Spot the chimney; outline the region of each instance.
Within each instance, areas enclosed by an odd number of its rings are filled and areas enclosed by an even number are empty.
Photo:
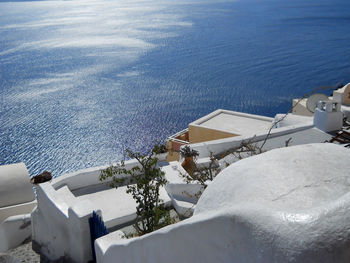
[[[343,124],[343,114],[340,109],[341,109],[341,105],[339,102],[329,101],[319,101],[317,104],[317,108],[315,109],[314,118],[314,125],[319,129],[325,132],[329,132],[339,130],[342,128]]]

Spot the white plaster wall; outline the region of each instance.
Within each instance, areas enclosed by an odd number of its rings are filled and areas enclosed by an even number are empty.
[[[191,216],[193,212],[195,206],[198,200],[199,192],[203,191],[203,187],[199,184],[194,182],[186,182],[184,176],[188,174],[181,165],[180,162],[175,161],[170,163],[170,164],[162,167],[162,171],[165,173],[165,177],[168,182],[165,187],[167,193],[171,200],[171,202],[176,211],[180,216],[187,217]],[[209,159],[208,157],[204,159]]]
[[[30,214],[26,214],[22,215],[18,215],[9,217],[4,221],[0,225],[0,252],[4,252],[19,245],[25,240],[31,236],[31,219]]]
[[[82,262],[87,262],[92,259],[90,237],[90,233],[88,219],[92,215],[92,211],[95,210],[102,216],[101,212],[93,201],[86,197],[80,199],[72,194],[72,191],[86,188],[87,189],[102,184],[107,184],[99,180],[101,170],[109,166],[95,167],[79,171],[56,178],[50,182],[37,185],[37,194],[38,206],[32,213],[32,224],[33,240],[35,249],[51,261],[58,260],[81,263]],[[126,168],[130,168],[140,165],[136,160],[125,161]],[[112,200],[105,200],[111,203],[112,209],[114,206]],[[124,178],[124,175],[119,176]]]
[[[193,217],[176,224],[164,228],[139,238],[122,240],[112,233],[95,241],[95,247],[97,251],[97,262],[102,263],[117,262],[182,262],[252,262],[261,263],[282,262],[307,263],[350,262],[350,187],[347,183],[350,179],[349,168],[350,150],[333,144],[312,144],[278,149],[240,161],[226,169],[210,184],[198,203]]]
[[[28,214],[32,212],[32,210],[36,207],[37,203],[37,201],[35,200],[30,202],[10,206],[2,207],[0,209],[0,222],[4,221],[6,219],[11,216],[24,214]]]
[[[65,251],[67,251],[69,241],[68,218],[68,205],[61,201],[55,195],[55,191],[52,187],[49,182],[41,184],[36,187],[38,206],[31,214],[32,220],[32,238],[36,251],[52,260],[56,260],[65,255]],[[65,239],[65,243],[61,241]]]
[[[196,184],[192,183],[194,184],[168,184],[166,185],[166,189],[169,195],[174,198],[181,201],[189,202],[194,204],[197,203],[198,199],[196,196],[199,192],[203,190],[203,186],[199,185],[201,184]]]
[[[341,237],[337,234],[344,230],[340,227],[334,230],[335,235],[342,240],[338,244],[336,238],[327,237],[328,228],[325,223],[315,223],[311,224],[297,223],[292,227],[284,227],[280,222],[280,214],[267,211],[260,211],[256,208],[249,210],[249,206],[246,208],[242,208],[215,215],[192,218],[143,237],[129,240],[108,240],[108,235],[95,241],[98,263],[113,263],[117,260],[121,262],[135,263],[140,262],[159,263],[166,262],[173,263],[182,262],[225,263],[229,262],[236,263],[260,263],[283,262],[312,263],[334,263],[338,262],[347,263],[350,258],[350,251],[344,247],[349,243],[342,237],[349,235],[348,231]],[[300,231],[310,232],[309,237],[301,238]],[[318,234],[323,235],[326,239],[320,241]],[[334,218],[330,218],[329,223],[335,222]],[[343,221],[350,219],[347,215]],[[320,230],[316,234],[315,229]],[[270,231],[276,229],[275,233]],[[342,212],[339,210],[333,212]]]
[[[301,124],[305,124],[312,125],[313,123],[313,117],[311,116],[303,116],[290,113],[288,114],[276,114],[274,121],[275,122],[277,127],[276,128],[286,127],[289,126]]]
[[[32,212],[32,238],[35,249],[51,261],[58,260],[64,260],[64,262],[86,262],[92,259],[90,239],[90,232],[88,223],[88,219],[91,215],[94,209],[88,200],[78,203],[67,204],[67,200],[63,201],[49,182],[41,184],[37,187],[38,208]],[[100,214],[102,212],[96,211]]]
[[[24,163],[19,163],[15,164],[0,166],[0,253],[15,247],[22,243],[27,238],[31,236],[30,223],[30,213],[36,205],[36,201],[28,172]]]
[[[52,184],[55,189],[57,189],[65,185],[72,191],[81,188],[85,187],[99,184],[104,183],[99,180],[101,171],[111,165],[105,165],[107,166],[94,167],[81,170],[77,171],[73,173],[65,174],[59,177],[52,180]],[[131,160],[125,161],[125,169],[129,169],[135,166],[139,166],[139,163],[135,159]],[[104,181],[108,183],[108,180]]]
[[[264,140],[266,138],[267,132],[262,134],[257,134],[254,136],[239,136],[212,141],[205,142],[201,143],[191,144],[191,148],[199,152],[199,158],[210,157],[211,154],[216,154],[224,152],[232,148],[240,146],[240,145],[243,140],[246,141],[256,142]],[[300,131],[309,129],[313,127],[313,124],[299,124],[290,126],[272,129],[269,138],[273,138],[285,135],[294,133]]]
[[[216,218],[204,218],[193,220],[191,218],[174,225],[166,227],[153,233],[140,238],[128,239],[129,240],[115,238],[114,240],[109,240],[109,235],[103,237],[95,241],[96,254],[98,263],[117,262],[115,261],[132,263],[141,262],[149,263],[164,262],[212,262],[235,262],[231,260],[235,253],[232,249],[235,246],[240,246],[239,238],[244,238],[244,233],[235,235],[226,235],[232,232],[231,218],[222,216]],[[250,262],[248,261],[235,261],[238,262]],[[113,244],[116,239],[118,243]]]
[[[33,201],[35,198],[31,183],[30,182],[30,178],[28,172],[24,163],[18,163],[16,164],[4,165],[0,166],[0,207],[5,207],[24,203]]]
[[[87,262],[92,260],[92,253],[90,233],[89,223],[88,220],[92,215],[93,207],[89,200],[84,200],[84,201],[74,206],[69,208],[69,218],[68,227],[70,235],[68,240],[69,242],[68,254],[69,259],[74,262]],[[95,210],[101,217],[101,210]]]
[[[333,101],[339,102],[339,103],[343,104],[344,99],[344,95],[343,92],[334,91],[333,94]]]

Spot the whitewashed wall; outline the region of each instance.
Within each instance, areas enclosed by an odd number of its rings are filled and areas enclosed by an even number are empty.
[[[208,157],[212,154],[218,154],[239,146],[240,146],[242,141],[248,141],[255,142],[262,141],[267,137],[267,132],[262,134],[257,134],[254,136],[238,136],[217,140],[193,144],[190,144],[191,148],[199,152],[199,158],[203,158]],[[276,128],[271,130],[271,133],[268,138],[273,138],[285,135],[312,128],[314,124],[297,124],[299,125],[294,125],[286,127]]]
[[[25,239],[29,238],[31,234],[30,221],[30,217],[29,213],[35,208],[36,202],[32,186],[30,183],[30,178],[28,172],[24,163],[19,163],[15,164],[0,166],[0,253],[15,247],[22,243]]]
[[[350,151],[343,147],[328,143],[320,143],[277,149],[237,162],[226,169],[208,187],[199,201],[193,217],[138,238],[121,239],[117,232],[100,238],[95,241],[98,263],[131,262],[157,263],[194,262],[208,263],[217,262],[223,263],[230,262],[264,263],[279,262],[310,263],[346,263],[350,261],[350,230],[349,225],[350,209],[349,179],[350,159]]]
[[[90,237],[90,233],[88,219],[92,214],[94,206],[88,199],[78,203],[71,191],[104,183],[99,180],[101,170],[107,168],[107,166],[85,169],[71,174],[63,175],[50,182],[37,185],[37,194],[38,206],[32,213],[32,230],[33,234],[32,238],[35,250],[39,252],[51,261],[56,260],[62,260],[74,262],[86,262],[92,259]],[[130,160],[125,163],[127,168],[131,168],[139,163],[135,160]],[[99,215],[102,211],[97,211]]]

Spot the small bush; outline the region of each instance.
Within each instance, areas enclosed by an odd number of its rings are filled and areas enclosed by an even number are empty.
[[[167,151],[166,145],[158,143],[156,143],[152,150],[153,153],[155,154],[159,154],[166,153]]]
[[[169,212],[161,203],[162,201],[159,197],[159,193],[160,187],[166,184],[165,175],[157,165],[158,159],[154,155],[154,151],[149,155],[143,155],[140,153],[135,153],[130,150],[126,150],[126,153],[129,157],[138,161],[139,165],[131,168],[132,169],[126,169],[124,161],[114,166],[111,166],[101,172],[100,180],[105,180],[109,178],[113,179],[110,185],[113,187],[117,187],[124,184],[127,177],[127,193],[131,194],[136,201],[137,205],[136,209],[137,218],[135,226],[139,236],[153,231],[171,223]],[[115,201],[120,202],[120,199]]]
[[[190,148],[191,147],[187,145],[185,146],[180,149],[180,153],[183,158],[190,157],[195,157],[199,155],[198,151],[195,150]]]

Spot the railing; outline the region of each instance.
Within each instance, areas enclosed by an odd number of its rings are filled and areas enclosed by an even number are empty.
[[[104,224],[104,223],[101,217],[94,211],[93,212],[92,217],[89,218],[90,234],[91,240],[91,244],[93,259],[95,263],[96,261],[96,255],[95,251],[94,242],[96,239],[105,235],[109,234],[109,232]]]

